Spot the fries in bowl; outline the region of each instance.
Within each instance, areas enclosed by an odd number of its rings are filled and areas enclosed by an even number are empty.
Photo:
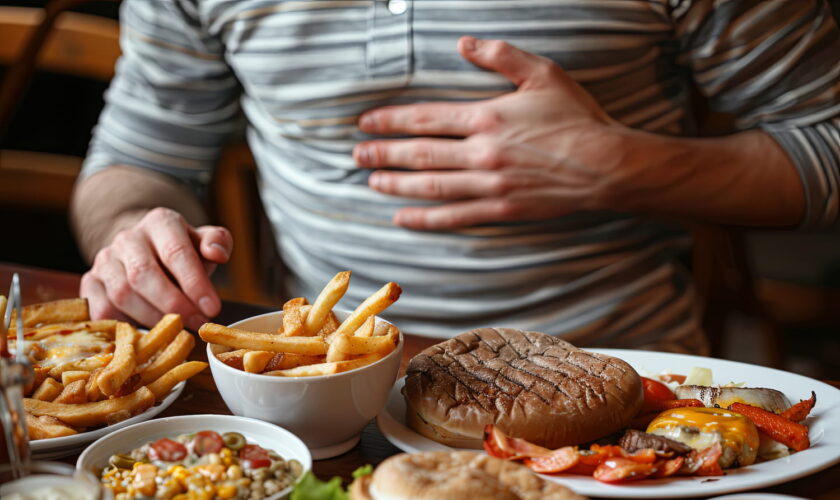
[[[332,309],[343,296],[349,285],[351,271],[344,271],[339,273],[327,284],[312,304],[304,297],[292,298],[283,305],[282,325],[273,333],[249,331],[211,323],[204,324],[199,330],[200,337],[208,343],[225,346],[234,350],[215,354],[217,358],[228,366],[251,373],[287,377],[331,375],[359,368],[383,358],[397,347],[400,332],[397,327],[386,323],[376,324],[375,317],[396,301],[402,292],[398,284],[389,282],[365,300],[341,322]]]

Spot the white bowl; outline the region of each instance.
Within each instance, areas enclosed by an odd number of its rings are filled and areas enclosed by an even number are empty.
[[[247,441],[276,452],[287,460],[296,459],[302,464],[304,472],[311,469],[312,458],[305,444],[296,436],[287,430],[267,422],[229,415],[188,415],[157,419],[128,426],[99,439],[87,447],[76,462],[76,469],[90,472],[99,477],[101,469],[105,467],[113,454],[126,453],[142,445],[164,437],[173,438],[178,435],[203,430],[212,430],[220,433],[229,432],[237,432],[246,437]],[[291,486],[268,498],[273,500],[287,497],[292,490]]]
[[[207,353],[213,378],[224,401],[234,414],[272,422],[290,430],[300,437],[309,447],[314,459],[324,459],[346,452],[358,443],[362,430],[382,409],[398,374],[404,342],[401,332],[397,348],[385,357],[367,366],[338,374],[307,377],[280,377],[249,373],[230,367],[219,360],[215,355],[230,349],[222,345],[208,344]],[[282,310],[253,317],[234,323],[230,327],[273,334],[282,323]],[[335,311],[339,320],[346,318],[350,311]],[[377,324],[387,322],[377,317]]]

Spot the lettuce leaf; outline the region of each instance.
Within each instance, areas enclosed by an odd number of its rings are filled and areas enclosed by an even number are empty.
[[[311,471],[307,471],[296,484],[290,496],[290,500],[349,500],[349,496],[342,486],[342,481],[340,477],[334,477],[327,482],[319,480]]]
[[[296,484],[291,494],[290,500],[349,500],[349,494],[343,487],[341,477],[334,477],[325,482],[318,479],[311,471],[307,471]],[[372,465],[365,465],[355,470],[352,474],[354,479],[370,474],[374,471]]]
[[[353,479],[357,479],[366,475],[369,475],[373,473],[373,466],[369,464],[357,468],[352,474]]]

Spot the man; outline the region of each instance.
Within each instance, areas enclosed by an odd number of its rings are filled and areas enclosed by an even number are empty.
[[[150,325],[164,312],[180,312],[193,329],[219,311],[219,301],[206,274],[228,258],[233,242],[225,229],[207,226],[198,198],[212,177],[212,167],[226,138],[238,128],[240,112],[247,119],[249,143],[259,166],[262,200],[274,228],[293,294],[311,296],[338,270],[352,269],[355,277],[346,302],[353,305],[387,280],[399,281],[406,292],[388,316],[409,333],[446,337],[476,326],[509,326],[558,334],[577,344],[706,352],[689,277],[674,259],[687,240],[684,231],[662,221],[680,219],[764,227],[830,226],[837,220],[840,153],[839,36],[826,3],[817,0],[433,1],[124,0],[122,8],[123,54],[74,199],[73,212],[81,245],[94,264],[80,287],[96,316],[125,316]],[[707,97],[713,109],[736,115],[738,131],[722,138],[694,139],[689,102],[692,85]]]

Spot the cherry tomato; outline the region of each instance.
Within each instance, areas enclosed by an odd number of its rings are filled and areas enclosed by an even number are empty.
[[[214,431],[205,430],[196,433],[192,441],[193,450],[196,455],[201,456],[211,453],[218,453],[224,446],[224,441],[221,435]]]
[[[179,461],[187,456],[187,449],[183,444],[168,438],[162,438],[150,444],[148,455],[154,460],[158,460],[170,462]]]
[[[270,466],[271,460],[268,454],[268,451],[257,445],[251,444],[247,444],[239,451],[239,458],[246,463],[247,466],[254,469]]]
[[[674,394],[668,386],[651,378],[642,377],[644,396],[644,403],[641,411],[645,413],[656,409],[656,403],[667,400],[671,400],[675,399]]]

